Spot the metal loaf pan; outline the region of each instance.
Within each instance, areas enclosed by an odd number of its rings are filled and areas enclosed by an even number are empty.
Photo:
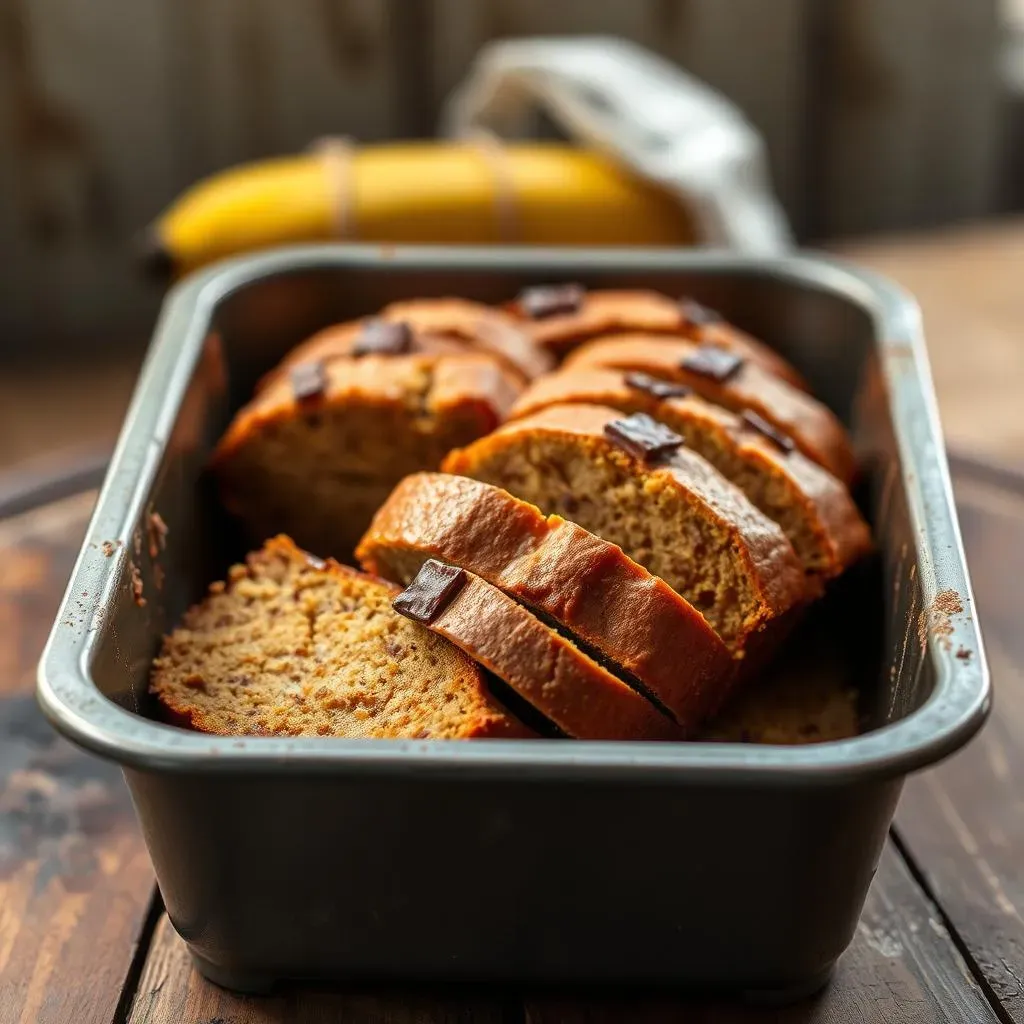
[[[168,299],[76,568],[40,666],[39,697],[47,716],[69,739],[123,765],[170,917],[204,974],[233,989],[256,990],[293,977],[659,983],[795,996],[821,985],[852,936],[906,774],[955,751],[980,727],[989,705],[989,683],[963,557],[917,308],[905,295],[879,278],[827,260],[801,256],[771,260],[694,252],[326,247],[295,248],[226,263],[182,283]],[[161,636],[241,551],[202,474],[211,447],[260,374],[313,329],[402,297],[455,294],[490,302],[508,299],[526,284],[570,279],[592,286],[646,287],[695,296],[779,347],[850,426],[866,469],[861,498],[877,532],[878,556],[848,592],[843,629],[858,667],[871,729],[857,738],[800,747],[723,743],[656,744],[550,741],[422,742],[210,737],[147,719],[147,672]],[[155,510],[170,527],[164,550],[148,525]],[[142,582],[143,605],[133,593],[133,573]]]

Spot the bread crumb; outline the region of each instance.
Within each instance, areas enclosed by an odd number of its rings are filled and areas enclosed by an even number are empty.
[[[148,550],[151,558],[155,559],[165,547],[168,528],[165,522],[158,512],[152,510],[147,517]]]
[[[145,606],[147,602],[143,594],[143,582],[137,566],[134,562],[130,563],[131,583],[133,598],[136,605],[141,608]]]
[[[926,646],[929,634],[933,635],[939,644],[948,650],[950,646],[949,637],[953,631],[951,616],[964,612],[962,601],[956,591],[948,589],[938,593],[930,606],[920,612],[917,623],[918,638],[922,649]]]

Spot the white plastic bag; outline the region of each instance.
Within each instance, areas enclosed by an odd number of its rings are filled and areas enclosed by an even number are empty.
[[[615,38],[585,37],[581,38],[537,38],[498,42],[481,49],[467,78],[448,98],[442,117],[442,134],[458,138],[486,132],[505,138],[527,138],[536,112],[541,109],[570,139],[601,152],[680,197],[694,217],[705,244],[755,253],[776,253],[792,244],[786,218],[770,189],[762,139],[732,104],[705,84],[636,45]]]

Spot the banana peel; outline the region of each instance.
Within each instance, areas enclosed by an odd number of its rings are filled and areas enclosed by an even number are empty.
[[[405,243],[676,246],[696,243],[697,235],[687,211],[666,192],[629,174],[598,153],[556,143],[503,144],[498,147],[473,143],[395,143],[337,152],[328,148],[236,167],[201,181],[178,198],[148,230],[144,261],[153,270],[176,277],[226,256],[292,243],[339,240],[379,243]]]

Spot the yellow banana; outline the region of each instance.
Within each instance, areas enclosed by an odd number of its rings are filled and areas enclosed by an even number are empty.
[[[270,160],[231,169],[202,181],[182,195],[153,225],[147,244],[150,264],[180,274],[225,256],[287,243],[336,239],[385,243],[417,243],[614,245],[619,244],[676,245],[693,243],[696,236],[688,213],[667,193],[625,172],[601,155],[561,144],[400,143],[346,150],[328,147],[299,156]]]

